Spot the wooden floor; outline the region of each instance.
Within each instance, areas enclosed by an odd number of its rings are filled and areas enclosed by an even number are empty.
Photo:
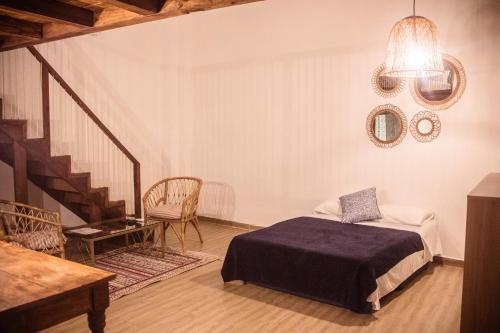
[[[220,276],[221,260],[164,281],[159,282],[113,302],[107,310],[107,332],[260,332],[374,332],[437,333],[458,332],[461,296],[461,289],[463,269],[455,266],[442,266],[433,264],[402,291],[391,294],[382,304],[382,309],[371,315],[363,315],[329,305],[247,284],[243,285],[237,282],[224,285]],[[231,239],[246,230],[238,229],[202,222],[201,228],[206,242],[200,245],[192,228],[189,236],[188,249],[215,254],[223,257]],[[82,316],[50,329],[45,332],[88,332],[86,318]],[[174,238],[169,234],[168,245],[176,245]]]

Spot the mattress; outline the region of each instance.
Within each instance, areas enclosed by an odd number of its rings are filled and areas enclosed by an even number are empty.
[[[364,224],[342,224],[314,215],[287,220],[269,227],[235,237],[230,244],[221,273],[224,281],[241,280],[348,308],[354,311],[365,313],[380,308],[379,299],[393,287],[401,284],[393,273],[411,270],[415,271],[419,269],[424,257],[429,256],[431,246],[427,245],[420,233],[402,228],[382,228]],[[393,270],[400,265],[399,270]]]

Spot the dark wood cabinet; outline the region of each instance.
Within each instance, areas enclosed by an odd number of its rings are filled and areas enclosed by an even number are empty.
[[[461,333],[500,333],[500,173],[492,173],[485,177],[468,195],[464,274],[461,321]]]

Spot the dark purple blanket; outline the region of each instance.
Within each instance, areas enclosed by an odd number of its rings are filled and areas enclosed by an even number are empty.
[[[371,311],[371,304],[365,300],[376,288],[376,279],[385,273],[408,255],[423,250],[423,244],[420,236],[413,232],[353,224],[344,224],[323,219],[308,217],[301,217],[282,222],[269,227],[237,236],[231,241],[221,272],[224,281],[241,280],[344,307],[357,312],[367,313]]]

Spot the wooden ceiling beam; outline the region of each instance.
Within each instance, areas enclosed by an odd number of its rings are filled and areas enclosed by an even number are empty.
[[[0,9],[3,9],[39,19],[43,19],[50,21],[62,22],[85,27],[93,27],[95,22],[94,12],[91,10],[68,4],[54,0],[0,0]]]
[[[103,0],[99,0],[103,8],[98,17],[93,27],[79,27],[74,25],[57,22],[47,23],[43,24],[43,38],[40,40],[32,40],[13,37],[8,37],[0,47],[0,52],[57,40],[113,29],[142,23],[154,21],[196,12],[262,1],[264,0],[167,0],[159,12],[151,15],[140,15],[122,8],[113,6],[105,6]]]
[[[0,15],[0,35],[9,36],[27,37],[34,39],[41,39],[43,35],[42,32],[42,24],[13,18],[5,15]]]
[[[112,5],[141,15],[149,15],[154,14],[160,12],[162,8],[166,1],[164,0],[102,0],[103,2],[108,3]]]

